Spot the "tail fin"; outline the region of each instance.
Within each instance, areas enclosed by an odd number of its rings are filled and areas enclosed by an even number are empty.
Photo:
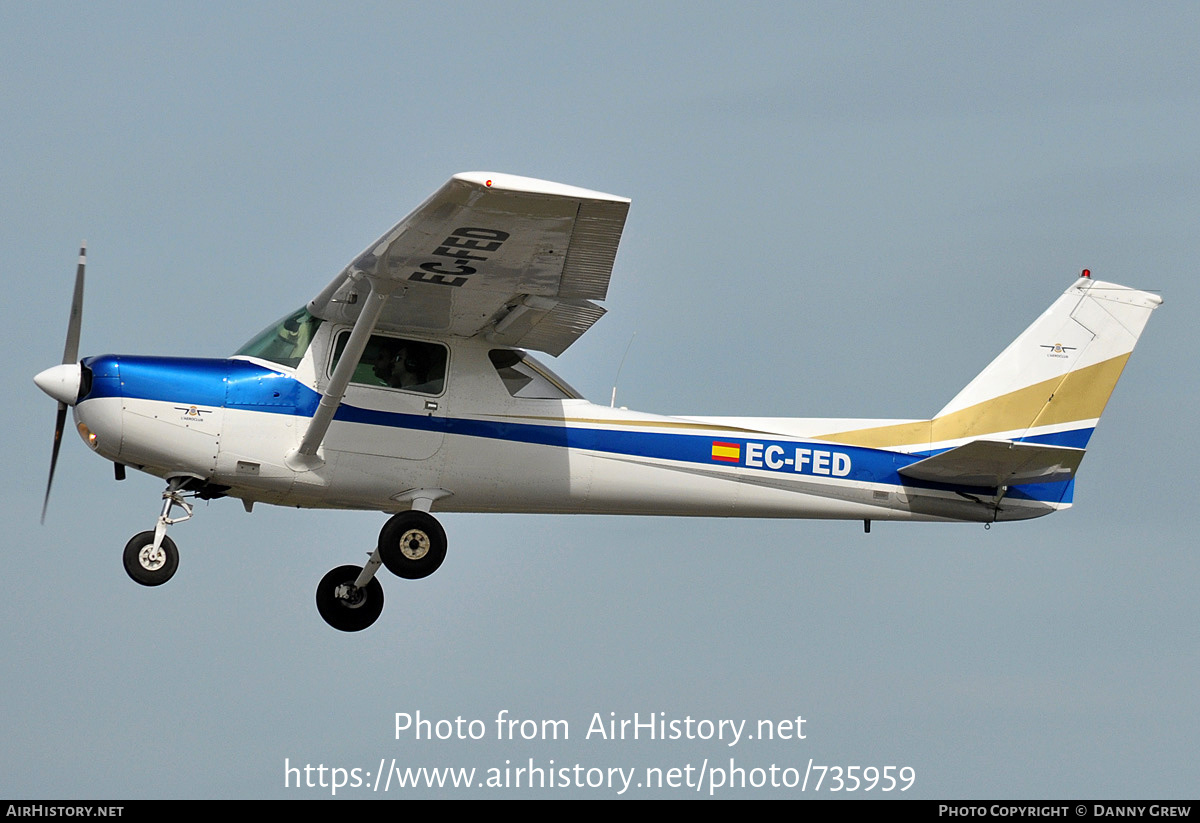
[[[897,471],[904,476],[940,483],[995,487],[1025,483],[1069,483],[1102,412],[1152,311],[1163,302],[1157,295],[1091,279],[1086,272],[1031,325],[932,419],[898,422],[821,434],[820,439],[852,445],[896,450],[926,457]]]
[[[1150,314],[1162,301],[1157,295],[1091,279],[1085,273],[1009,346],[932,419],[930,445],[934,451],[980,439],[1012,441],[1084,449]]]

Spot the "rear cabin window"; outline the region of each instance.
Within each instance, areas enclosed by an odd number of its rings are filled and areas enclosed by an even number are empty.
[[[447,361],[447,349],[440,344],[372,334],[351,377],[351,383],[375,387],[397,389],[431,395],[440,395],[444,391]],[[338,334],[331,371],[336,368],[351,334],[346,331]]]
[[[494,349],[489,352],[489,357],[507,391],[514,397],[532,399],[583,399],[581,395],[546,366],[523,351],[508,349]]]

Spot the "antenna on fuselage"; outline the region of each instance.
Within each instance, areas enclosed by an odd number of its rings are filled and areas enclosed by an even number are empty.
[[[615,400],[617,389],[617,384],[619,381],[619,376],[624,363],[636,335],[636,330],[632,335],[621,360],[615,377],[610,400],[610,408],[615,408]]]

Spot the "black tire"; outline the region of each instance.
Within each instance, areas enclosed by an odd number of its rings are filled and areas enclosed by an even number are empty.
[[[344,584],[350,587],[362,571],[361,567],[347,565],[335,568],[323,577],[316,590],[316,605],[321,616],[331,627],[346,632],[360,631],[372,625],[382,612],[384,601],[383,588],[374,576],[365,588],[352,590],[350,598],[338,597],[336,590]]]
[[[381,560],[388,570],[399,577],[407,579],[419,579],[431,575],[440,567],[446,556],[447,540],[444,530],[435,518],[422,511],[411,510],[396,514],[386,523],[380,533],[378,545]]]
[[[144,531],[131,538],[125,547],[123,554],[124,567],[128,575],[136,582],[145,586],[158,586],[169,581],[178,568],[179,553],[175,543],[164,534],[158,554],[152,555],[151,551],[154,541],[155,531]]]

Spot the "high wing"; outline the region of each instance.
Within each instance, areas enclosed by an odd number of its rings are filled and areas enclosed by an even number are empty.
[[[323,462],[318,452],[371,333],[376,329],[469,337],[482,333],[493,342],[560,354],[605,312],[590,300],[604,299],[630,200],[542,180],[482,172],[458,174],[355,259],[308,306],[309,313],[321,319],[349,323],[354,327],[299,446],[286,457],[290,467],[307,470]]]
[[[373,325],[375,329],[468,337],[483,333],[496,342],[559,355],[605,312],[592,300],[604,300],[629,205],[629,199],[541,180],[495,173],[471,172],[456,175],[354,260],[307,307],[314,317],[355,324],[373,287],[390,293]]]

